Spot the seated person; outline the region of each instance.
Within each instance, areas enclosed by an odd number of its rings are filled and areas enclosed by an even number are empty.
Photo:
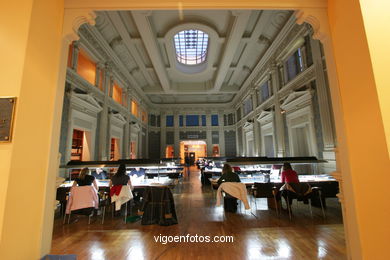
[[[222,170],[222,176],[217,180],[218,185],[222,183],[223,182],[241,182],[240,178],[239,178],[238,174],[235,173],[232,168],[229,164],[224,164],[224,166]]]
[[[130,178],[126,173],[126,168],[125,164],[120,164],[116,173],[111,178],[109,185],[110,189],[112,186],[119,185],[130,185],[131,190],[133,189],[132,184]]]
[[[78,176],[74,181],[72,186],[84,186],[93,185],[95,188],[97,192],[98,190],[98,188],[96,180],[94,176],[90,175],[90,170],[86,167],[80,171],[80,172]]]
[[[284,163],[283,166],[281,177],[282,184],[283,183],[299,183],[298,175],[296,171],[293,170],[290,163]]]
[[[283,166],[281,175],[281,179],[282,183],[299,183],[298,175],[296,171],[293,170],[291,164],[289,163],[284,163]],[[285,196],[286,203],[289,203],[286,205],[291,205],[292,203],[292,198],[288,198]]]
[[[92,172],[92,177],[93,175],[96,179],[100,180],[105,179],[107,179],[106,172],[101,168],[96,168],[94,172]]]
[[[133,177],[139,177],[137,178],[141,177],[144,178],[145,176],[145,169],[137,167],[135,168],[132,170],[131,169],[130,176]]]
[[[224,164],[224,166],[222,171],[222,175],[218,180],[217,182],[219,186],[222,182],[241,182],[239,177],[234,171],[233,173],[232,167],[228,164]],[[224,198],[224,207],[225,211],[229,212],[233,212],[233,213],[237,211],[237,199],[226,193],[226,195]]]
[[[206,166],[208,169],[212,169],[215,165],[213,161],[208,161]]]

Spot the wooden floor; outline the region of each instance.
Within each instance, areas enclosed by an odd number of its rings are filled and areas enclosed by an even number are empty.
[[[135,223],[124,223],[123,218],[112,218],[109,213],[103,226],[99,223],[100,218],[88,226],[86,218],[80,217],[77,222],[62,225],[62,219],[56,219],[53,233],[52,254],[77,254],[78,259],[174,259],[330,259],[346,259],[346,253],[344,231],[340,207],[336,199],[327,199],[326,221],[322,218],[321,211],[316,208],[312,209],[315,217],[311,218],[307,205],[301,205],[297,208],[293,207],[294,212],[292,221],[289,220],[288,213],[284,211],[279,218],[274,210],[268,210],[266,199],[257,199],[257,210],[252,209],[253,215],[250,210],[246,211],[242,208],[238,213],[224,213],[223,207],[215,207],[214,195],[209,186],[201,187],[198,170],[191,167],[191,173],[184,176],[183,181],[173,190],[179,224],[167,227],[154,225],[150,226],[142,226],[139,221]],[[159,236],[187,236],[233,236],[234,242],[230,243],[169,243],[163,244],[154,240]],[[255,206],[252,199],[251,204]]]

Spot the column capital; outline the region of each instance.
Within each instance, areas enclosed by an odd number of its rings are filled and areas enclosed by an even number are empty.
[[[65,9],[64,14],[63,37],[70,43],[73,41],[77,41],[79,38],[78,31],[81,25],[85,23],[87,23],[91,25],[95,25],[95,20],[97,16],[95,12],[93,10],[89,9]]]
[[[295,15],[297,19],[297,23],[299,24],[303,24],[305,22],[311,25],[311,26],[313,30],[313,38],[316,39],[320,40],[322,42],[329,39],[330,34],[330,30],[328,24],[327,8],[301,8],[295,12]]]

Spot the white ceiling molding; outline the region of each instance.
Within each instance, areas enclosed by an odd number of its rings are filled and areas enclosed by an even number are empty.
[[[246,48],[250,48],[257,43],[258,38],[260,38],[260,37],[270,22],[275,13],[275,11],[271,11],[267,12],[262,11],[253,31],[250,37],[245,39],[248,45]],[[229,83],[236,82],[241,72],[241,68],[244,68],[245,64],[245,63],[249,57],[253,53],[249,52],[244,52],[239,61],[236,67],[240,68],[236,70],[235,70],[229,81]]]
[[[273,120],[273,118],[274,112],[272,111],[267,111],[263,110],[259,115],[256,120],[261,124],[263,125],[264,124],[268,123]]]
[[[280,107],[287,113],[288,113],[298,108],[306,105],[311,103],[311,100],[312,96],[310,91],[295,91],[290,94],[283,102]]]
[[[165,66],[162,60],[161,53],[158,47],[154,32],[149,20],[148,16],[153,12],[150,11],[131,11],[132,15],[147,51],[157,74],[162,87],[165,92],[170,92],[170,82],[167,74],[165,68]]]
[[[147,72],[146,67],[139,53],[134,44],[132,44],[132,39],[130,35],[127,31],[123,22],[118,12],[105,12],[106,15],[107,13],[108,19],[106,19],[110,22],[111,26],[113,26],[119,34],[123,41],[125,46],[131,55],[134,59],[136,63],[141,70],[143,75],[147,81],[149,85],[153,85],[155,84],[149,73]]]
[[[218,71],[215,79],[213,91],[215,92],[219,91],[223,83],[237,48],[244,33],[250,16],[251,11],[245,10],[241,10],[239,11],[232,11],[234,18],[233,24],[231,29],[229,33],[228,39],[225,46],[221,61],[219,65]]]
[[[242,95],[246,93],[248,87],[250,87],[252,82],[255,81],[257,82],[256,77],[264,77],[264,72],[261,72],[262,68],[264,71],[268,68],[266,65],[277,50],[288,37],[291,31],[293,31],[294,27],[297,27],[296,23],[296,19],[293,13],[283,27],[278,34],[275,39],[269,47],[255,67],[242,85],[239,91],[232,102],[235,103],[239,100]]]

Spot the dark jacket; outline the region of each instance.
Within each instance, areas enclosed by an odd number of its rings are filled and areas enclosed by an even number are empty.
[[[142,225],[158,224],[164,226],[172,225],[178,223],[175,208],[174,200],[171,191],[168,187],[147,187],[143,195],[143,204],[141,205],[140,212],[142,215]]]
[[[223,182],[241,182],[239,177],[236,173],[232,172],[228,172],[224,174],[219,178],[218,183],[218,185],[222,183]]]

